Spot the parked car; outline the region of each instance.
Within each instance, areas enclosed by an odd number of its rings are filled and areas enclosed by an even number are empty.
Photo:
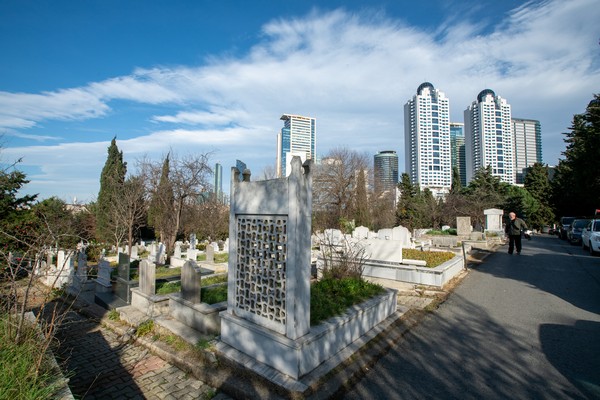
[[[583,230],[581,236],[583,250],[589,249],[591,256],[599,252],[600,252],[600,219],[592,219],[588,224]]]
[[[567,239],[572,245],[577,245],[581,243],[581,235],[582,231],[589,223],[592,219],[576,219],[572,221],[572,222],[567,232]]]
[[[576,217],[561,217],[559,227],[558,235],[560,239],[567,239],[567,232],[571,225],[572,221],[576,219]]]

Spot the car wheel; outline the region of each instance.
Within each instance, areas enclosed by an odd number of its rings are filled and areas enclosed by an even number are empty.
[[[593,256],[597,253],[596,252],[593,248],[591,242],[591,241],[588,243],[590,255]]]
[[[587,250],[587,246],[586,246],[584,241],[582,239],[582,248],[584,251]]]

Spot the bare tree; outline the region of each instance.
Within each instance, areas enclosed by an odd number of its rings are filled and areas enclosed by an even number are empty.
[[[183,232],[187,235],[193,232],[197,234],[200,239],[218,240],[227,238],[229,227],[229,207],[225,204],[212,196],[207,200],[195,206],[188,207],[184,210],[183,221]]]
[[[181,158],[171,154],[164,160],[168,162],[167,172],[164,167],[165,163],[159,163],[147,161],[141,161],[143,173],[148,177],[149,190],[151,195],[151,204],[154,228],[160,231],[162,240],[165,244],[168,252],[172,250],[178,234],[182,232],[182,216],[185,208],[197,204],[202,194],[208,192],[210,188],[210,178],[213,172],[209,165],[210,153],[192,155]],[[162,184],[166,188],[165,175],[168,182],[168,196],[164,195],[165,191],[160,190]]]
[[[274,165],[268,165],[266,166],[265,166],[262,172],[262,179],[266,180],[273,179],[277,178],[276,170]]]
[[[142,175],[128,177],[124,182],[122,194],[116,199],[112,209],[114,219],[125,237],[126,234],[128,246],[128,256],[131,257],[131,252],[134,240],[134,234],[140,227],[144,226],[148,207],[147,200],[145,183]]]
[[[313,206],[316,216],[315,224],[318,229],[338,227],[342,219],[350,220],[354,218],[355,204],[359,174],[370,169],[367,154],[360,154],[346,148],[336,148],[323,158],[321,162],[315,169],[315,174],[313,180]]]

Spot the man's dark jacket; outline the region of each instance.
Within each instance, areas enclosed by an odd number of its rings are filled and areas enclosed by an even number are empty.
[[[527,230],[528,228],[527,224],[521,219],[520,218],[516,218],[513,220],[509,220],[509,221],[506,226],[505,229],[506,234],[511,235],[520,235],[522,230]]]

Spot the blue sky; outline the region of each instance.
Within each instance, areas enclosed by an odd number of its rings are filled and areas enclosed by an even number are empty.
[[[94,200],[99,190],[99,178],[110,141],[115,135],[131,172],[135,172],[136,161],[144,157],[159,160],[170,150],[180,156],[211,152],[211,162],[224,165],[224,189],[228,193],[229,171],[237,158],[245,161],[255,177],[275,162],[276,136],[283,123],[278,119],[284,112],[317,118],[317,151],[320,156],[341,145],[371,155],[383,150],[396,150],[400,157],[400,170],[404,171],[404,134],[403,107],[423,81],[429,81],[450,98],[452,122],[463,122],[463,112],[483,89],[490,88],[511,104],[513,116],[541,120],[544,163],[555,165],[565,148],[563,138],[574,114],[583,112],[594,93],[600,92],[600,9],[596,0],[544,1],[348,1],[227,1],[3,0],[0,4],[0,161],[6,163],[22,158],[19,168],[31,179],[23,193],[39,193],[40,198],[56,196],[68,202]]]

